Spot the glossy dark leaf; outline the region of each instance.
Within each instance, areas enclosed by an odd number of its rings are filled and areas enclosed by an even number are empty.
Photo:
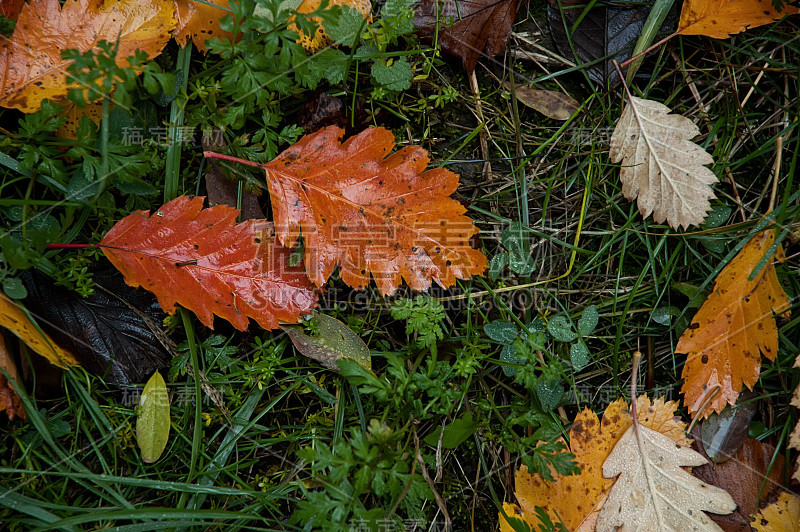
[[[548,18],[553,38],[560,53],[568,58],[574,58],[578,64],[589,63],[608,56],[608,58],[586,68],[590,79],[603,85],[612,86],[619,82],[619,77],[611,61],[615,58],[619,64],[631,57],[631,53],[641,32],[650,10],[650,6],[622,7],[597,5],[592,7],[575,30],[568,37],[568,30],[571,30],[582,13],[582,8],[563,9],[564,20],[557,4],[553,5],[552,0],[548,7]],[[574,55],[570,44],[570,38],[575,49]]]
[[[165,316],[154,297],[146,291],[127,286],[122,276],[111,267],[106,265],[95,271],[93,279],[98,286],[92,295],[85,299],[75,292],[55,285],[52,279],[34,270],[24,273],[22,277],[29,294],[24,303],[46,333],[60,346],[70,352],[87,371],[103,376],[107,383],[126,384],[142,382],[157,369],[168,366],[170,355],[151,328],[160,326]]]
[[[316,360],[328,368],[338,371],[337,361],[343,359],[353,360],[366,369],[371,369],[371,357],[369,349],[362,339],[340,321],[325,314],[314,312],[318,332],[314,335],[307,334],[300,325],[282,326],[283,330],[287,332],[297,350],[306,357]]]
[[[446,53],[461,58],[467,72],[473,72],[479,56],[483,53],[492,58],[505,50],[507,38],[512,28],[519,4],[518,0],[469,0],[465,1],[449,0],[442,2],[435,0],[422,0],[417,6],[414,24],[418,34],[430,40],[437,36],[439,44]]]

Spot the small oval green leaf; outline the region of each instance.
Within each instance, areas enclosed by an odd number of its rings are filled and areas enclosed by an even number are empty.
[[[165,448],[168,441],[170,429],[170,406],[168,392],[163,378],[157,370],[146,384],[140,398],[136,429],[137,439],[143,461],[147,463],[152,463],[158,460]]]
[[[484,331],[490,339],[499,342],[511,344],[518,337],[518,328],[513,324],[506,321],[497,320],[484,325]]]
[[[578,331],[581,336],[587,336],[593,332],[599,321],[599,314],[595,305],[589,305],[584,311],[577,325]]]
[[[547,323],[547,329],[551,336],[557,340],[563,342],[570,342],[576,339],[577,335],[573,330],[571,325],[567,319],[563,316],[556,316]]]
[[[319,362],[332,370],[339,371],[336,362],[342,358],[353,360],[366,369],[371,369],[371,357],[369,349],[361,338],[340,321],[323,313],[314,312],[318,327],[318,334],[313,336],[304,332],[300,325],[282,326],[289,336],[296,349],[303,355]]]
[[[573,367],[576,371],[579,371],[587,365],[590,361],[590,352],[583,340],[580,340],[570,346],[570,356]]]

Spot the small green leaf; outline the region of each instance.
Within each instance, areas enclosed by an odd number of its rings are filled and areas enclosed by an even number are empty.
[[[454,449],[469,438],[475,431],[479,425],[472,417],[471,413],[467,412],[463,417],[455,420],[444,428],[444,433],[442,437],[442,447],[446,449]],[[423,441],[432,446],[438,446],[439,437],[442,432],[442,428],[440,425],[435,431],[427,436]]]
[[[587,365],[591,361],[590,357],[590,353],[588,348],[583,340],[580,340],[570,346],[570,356],[573,367],[576,371],[579,371]]]
[[[397,59],[389,66],[380,59],[373,63],[371,70],[372,76],[378,84],[384,86],[387,90],[396,91],[401,91],[409,89],[411,85],[412,73],[411,67],[406,58],[402,57]]]
[[[651,318],[658,324],[667,326],[670,325],[673,316],[676,316],[680,314],[680,309],[674,306],[669,306],[667,307],[661,307],[654,309],[651,313]]]
[[[499,342],[510,344],[518,337],[518,328],[513,324],[506,321],[497,320],[484,325],[484,331],[490,339]]]
[[[287,332],[295,347],[301,354],[317,361],[329,368],[339,372],[337,361],[341,359],[351,359],[366,369],[371,369],[371,357],[369,349],[361,338],[340,321],[323,313],[314,312],[313,315],[317,323],[318,334],[312,336],[303,331],[302,325],[281,326],[283,330]]]
[[[504,374],[508,377],[514,377],[518,369],[513,365],[508,364],[518,364],[521,362],[515,354],[515,349],[513,345],[505,345],[501,351],[499,359],[505,364],[502,366]]]
[[[556,316],[547,323],[547,328],[552,337],[561,342],[570,342],[576,339],[577,335],[573,330],[571,325],[567,319],[563,316]]]
[[[508,263],[509,259],[508,253],[504,252],[495,254],[489,262],[488,272],[489,276],[492,281],[496,281],[502,271]]]
[[[8,277],[3,280],[3,290],[7,296],[13,299],[24,299],[27,295],[27,291],[23,283],[18,278]]]
[[[564,390],[560,382],[557,378],[549,378],[544,374],[538,381],[536,385],[536,394],[544,410],[548,412],[556,408],[564,395]]]
[[[578,331],[581,336],[587,336],[593,332],[599,321],[599,314],[595,305],[589,305],[584,311],[577,325]]]
[[[170,429],[170,406],[168,392],[163,378],[157,370],[146,384],[140,397],[136,429],[137,439],[143,461],[147,463],[152,463],[158,460],[165,448],[168,441]]]

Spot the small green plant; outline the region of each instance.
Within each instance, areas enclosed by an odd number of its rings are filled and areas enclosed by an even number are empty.
[[[406,321],[406,334],[412,335],[415,344],[423,348],[428,348],[435,353],[437,341],[442,340],[445,335],[441,325],[445,317],[444,307],[439,301],[429,296],[419,295],[413,299],[403,298],[396,301],[391,310],[392,318]]]

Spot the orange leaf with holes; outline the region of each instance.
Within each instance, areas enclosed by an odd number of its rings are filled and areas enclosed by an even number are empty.
[[[205,0],[201,1],[191,0],[175,0],[175,14],[177,21],[177,25],[173,33],[176,42],[183,47],[191,36],[196,47],[203,52],[207,51],[205,40],[215,37],[231,39],[232,33],[224,31],[220,28],[219,20],[230,12],[228,0]]]
[[[774,243],[775,230],[765,230],[755,235],[717,276],[713,289],[680,339],[675,351],[688,354],[682,373],[684,381],[681,391],[684,395],[684,403],[693,417],[705,417],[713,411],[720,412],[728,404],[734,405],[743,385],[752,390],[759,376],[762,354],[770,360],[776,359],[778,345],[778,332],[774,315],[788,314],[790,303],[778,280],[772,260],[784,261],[784,254],[780,245],[772,258],[751,281],[750,275]]]
[[[519,518],[536,530],[539,523],[534,511],[536,506],[542,507],[550,516],[554,523],[564,522],[568,530],[593,529],[590,523],[597,517],[603,502],[615,479],[604,478],[602,471],[604,461],[631,425],[632,420],[626,400],[619,399],[608,406],[601,421],[593,411],[585,409],[577,415],[570,430],[569,452],[573,453],[581,471],[579,475],[561,476],[554,473],[555,482],[547,483],[538,475],[529,473],[525,466],[520,467],[515,477],[515,493],[519,505],[504,503],[504,510],[508,516]],[[644,396],[637,398],[637,414],[641,425],[661,433],[683,446],[689,446],[692,441],[685,436],[686,425],[674,416],[679,403],[659,398],[653,401]],[[513,532],[513,527],[500,515],[500,532]]]
[[[677,35],[702,35],[714,38],[725,39],[731,35],[739,33],[748,29],[771,23],[786,15],[796,14],[800,12],[799,8],[786,4],[780,12],[773,7],[771,0],[686,0],[682,8]]]
[[[27,113],[38,111],[43,99],[59,100],[65,98],[69,86],[66,80],[66,70],[71,62],[61,58],[61,51],[70,47],[85,52],[93,49],[102,40],[119,43],[116,59],[117,65],[128,67],[127,59],[138,50],[146,52],[150,58],[157,56],[166,44],[175,25],[172,0],[124,0],[104,3],[98,0],[67,0],[62,7],[57,0],[32,0],[21,9],[13,34],[0,45],[0,106],[15,108]]]
[[[314,53],[332,44],[332,41],[325,31],[324,27],[319,26],[315,35],[311,36],[306,35],[293,24],[294,17],[290,17],[289,22],[290,22],[289,29],[297,32],[299,36],[297,41],[305,48],[307,52]],[[370,0],[329,0],[329,6],[337,5],[342,6],[342,5],[351,7],[363,15],[365,19],[372,20],[370,15],[372,7]],[[309,14],[319,9],[322,0],[302,0],[296,10],[299,14]],[[316,22],[320,23],[321,21],[318,17]]]
[[[269,163],[260,165],[208,152],[207,157],[225,158],[264,168],[271,198],[277,238],[285,247],[294,247],[302,233],[306,267],[309,278],[318,286],[323,286],[338,264],[342,280],[351,287],[358,289],[365,287],[372,277],[383,295],[393,294],[403,279],[416,291],[428,289],[434,281],[444,288],[453,285],[456,279],[467,279],[484,271],[487,263],[484,254],[470,246],[470,237],[478,231],[460,203],[449,196],[458,188],[458,175],[441,168],[425,169],[429,161],[427,152],[419,146],[406,146],[393,154],[394,134],[383,128],[368,129],[342,143],[338,140],[344,132],[339,127],[331,126],[304,137]]]
[[[121,220],[108,232],[99,245],[107,257],[124,276],[127,283],[134,287],[140,286],[154,293],[165,312],[173,314],[177,303],[194,312],[205,326],[212,327],[214,314],[232,323],[238,330],[245,330],[251,317],[264,328],[275,329],[281,323],[297,323],[299,315],[317,305],[317,293],[306,277],[302,266],[288,267],[290,251],[280,246],[270,237],[271,227],[267,220],[250,220],[236,225],[238,210],[223,205],[202,209],[204,198],[180,196],[151,215],[145,211],[138,211]]]

